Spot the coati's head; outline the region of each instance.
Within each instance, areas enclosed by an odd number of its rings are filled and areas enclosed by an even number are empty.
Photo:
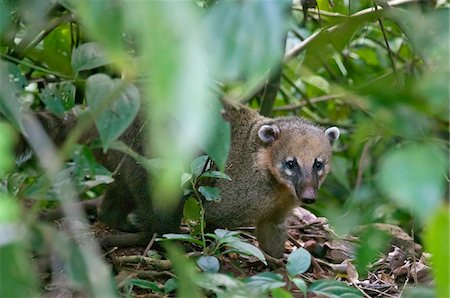
[[[257,136],[262,146],[258,152],[258,164],[269,170],[271,174],[281,186],[287,187],[293,196],[305,203],[312,203],[316,201],[318,189],[330,170],[330,166],[333,143],[338,139],[340,133],[338,127],[332,127],[324,130],[298,117],[286,117],[271,119],[259,125]]]

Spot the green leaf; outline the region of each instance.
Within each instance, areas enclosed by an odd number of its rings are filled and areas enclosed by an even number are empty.
[[[201,256],[201,257],[197,259],[197,264],[199,267],[203,272],[216,273],[218,272],[220,268],[220,264],[218,259],[216,257],[212,256]]]
[[[234,249],[238,252],[247,255],[251,255],[256,257],[262,262],[267,265],[266,259],[260,249],[255,246],[245,242],[236,240],[235,241],[227,242],[226,245]]]
[[[196,177],[200,176],[205,168],[205,165],[208,160],[208,155],[203,155],[201,156],[196,158],[192,161],[190,166],[192,175],[193,175]]]
[[[168,240],[174,240],[187,241],[201,246],[202,245],[202,241],[198,240],[191,236],[187,234],[179,234],[170,233],[166,234],[163,234],[162,236],[163,238],[158,239],[159,241]]]
[[[72,56],[72,60],[71,62],[73,70],[77,73],[84,70],[88,70],[96,68],[102,66],[106,65],[108,62],[105,54],[98,43],[94,42],[89,42],[84,44],[83,44],[73,50]]]
[[[16,136],[12,127],[5,123],[0,122],[0,157],[1,155],[0,162],[0,178],[3,178],[8,172],[14,168],[14,155],[15,157],[14,149],[14,145]]]
[[[283,280],[282,276],[280,274],[276,274],[269,272],[265,272],[258,274],[245,279],[244,281],[247,285],[249,287],[254,291],[259,293],[263,293],[276,288],[280,288],[285,286],[287,284]]]
[[[231,231],[224,229],[216,229],[215,228],[214,233],[217,237],[217,239],[224,243],[226,242],[233,241],[239,238],[235,237],[241,233],[237,231]]]
[[[15,239],[17,235],[15,235],[17,231],[14,230],[18,227],[8,225],[19,220],[20,216],[20,208],[17,203],[17,202],[10,198],[5,194],[0,192],[0,228],[2,224],[4,224],[3,228],[5,229],[4,233],[5,233],[4,237],[0,237],[0,243],[8,243],[8,233],[14,232],[13,233],[15,236],[11,239]]]
[[[276,298],[291,298],[293,297],[291,293],[290,293],[286,290],[282,288],[276,288],[272,290],[271,291],[271,297]]]
[[[449,286],[450,274],[450,270],[449,266],[450,262],[450,231],[449,229],[450,225],[449,210],[447,205],[443,205],[431,218],[426,227],[424,236],[425,240],[425,245],[427,252],[431,253],[431,259],[432,269],[436,284],[436,291],[437,297],[450,297],[450,290]]]
[[[214,178],[230,180],[230,181],[233,179],[226,174],[222,172],[218,171],[208,171],[204,173],[199,177],[203,178],[207,178],[206,177],[210,178]]]
[[[164,293],[166,294],[170,293],[174,291],[178,288],[178,283],[176,279],[174,278],[170,278],[165,282],[164,287]]]
[[[420,219],[424,220],[430,217],[440,205],[444,194],[446,182],[445,173],[448,169],[448,163],[442,151],[438,148],[432,145],[407,146],[400,149],[395,149],[388,152],[381,164],[378,176],[378,180],[380,188],[401,207],[408,208]],[[433,166],[430,166],[430,157],[433,157]]]
[[[401,296],[401,298],[433,298],[440,297],[444,298],[445,297],[449,297],[448,295],[446,296],[437,295],[436,291],[434,288],[417,285],[418,286],[406,286],[403,290]],[[448,282],[447,280],[445,287],[448,288]],[[439,289],[438,292],[439,294]],[[448,294],[448,289],[447,292]]]
[[[152,290],[154,292],[159,293],[163,293],[163,292],[159,286],[154,282],[148,281],[149,280],[135,279],[131,279],[127,282],[131,285],[139,287],[139,288]]]
[[[75,86],[70,82],[65,82],[58,84],[47,84],[44,89],[41,93],[41,99],[49,110],[53,113],[58,115],[62,115],[66,110],[71,108],[74,106],[75,94]]]
[[[387,233],[372,226],[370,226],[365,230],[361,233],[363,234],[358,235],[360,241],[358,246],[356,250],[356,267],[357,271],[360,276],[365,276],[367,272],[367,266],[374,261],[378,259],[380,254],[386,249],[389,244],[390,237]]]
[[[21,110],[21,104],[19,103],[18,96],[20,93],[10,77],[8,71],[8,64],[0,60],[0,80],[1,84],[0,93],[0,113],[4,116],[17,128],[22,132],[24,132],[21,117],[22,117]]]
[[[34,265],[30,257],[30,251],[27,251],[25,242],[15,240],[10,242],[7,238],[12,235],[18,235],[19,230],[18,226],[8,225],[0,222],[0,227],[2,234],[0,237],[1,244],[0,249],[0,285],[0,297],[39,297],[38,284],[36,278],[37,274],[34,270]]]
[[[312,283],[309,288],[307,292],[313,293],[317,295],[322,295],[326,297],[335,298],[343,298],[364,297],[358,290],[347,285],[345,283],[333,280],[319,280]]]
[[[183,212],[183,217],[185,221],[199,221],[201,217],[201,210],[199,202],[194,198],[189,198],[189,199],[185,201]]]
[[[307,286],[304,280],[300,278],[292,278],[291,280],[296,286],[302,292],[305,298],[307,295]]]
[[[212,291],[217,294],[219,294],[230,291],[230,289],[236,288],[240,286],[241,282],[237,279],[231,276],[219,273],[206,273],[201,275],[197,281],[197,285],[204,289]]]
[[[287,14],[290,1],[222,1],[215,4],[207,15],[205,27],[209,29],[208,34],[208,52],[212,56],[214,68],[214,75],[221,81],[246,80],[250,81],[261,76],[265,72],[279,62],[283,56],[285,34],[289,18]]]
[[[219,188],[217,187],[204,186],[200,186],[198,189],[200,193],[204,196],[207,201],[218,201],[220,198]]]
[[[178,277],[178,288],[176,297],[185,298],[198,297],[202,297],[202,296],[196,284],[199,277],[196,267],[192,262],[183,255],[182,251],[178,248],[172,245],[166,245],[165,247],[168,253],[169,258],[173,264],[175,272]]]
[[[95,123],[101,139],[104,152],[108,149],[111,143],[121,135],[134,119],[138,112],[140,104],[140,99],[139,92],[135,86],[127,82],[117,79],[111,80],[107,75],[101,74],[90,76],[86,83],[86,97],[88,105],[94,115]],[[101,113],[96,118],[96,112]]]
[[[298,248],[292,252],[289,256],[287,262],[286,268],[290,276],[293,277],[299,274],[303,273],[307,271],[311,264],[311,254],[306,250],[302,248]]]
[[[217,99],[212,101],[208,102],[206,111],[204,111],[206,117],[212,120],[204,127],[205,133],[210,138],[201,138],[198,145],[210,156],[219,170],[223,172],[225,169],[226,162],[230,145],[231,132],[230,131],[230,124],[222,118],[222,105]]]

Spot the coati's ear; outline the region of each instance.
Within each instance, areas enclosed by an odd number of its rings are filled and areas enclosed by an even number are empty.
[[[259,138],[265,143],[271,143],[275,141],[278,138],[280,130],[279,130],[278,126],[274,125],[262,125],[259,130],[258,133]]]
[[[335,141],[339,138],[340,132],[338,128],[336,127],[332,127],[325,130],[325,134],[326,134],[329,140],[331,145],[333,145]]]

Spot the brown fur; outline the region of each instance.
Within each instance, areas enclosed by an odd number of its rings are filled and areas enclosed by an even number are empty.
[[[250,225],[256,225],[256,236],[262,249],[273,256],[278,257],[282,256],[286,238],[284,222],[291,210],[303,200],[314,201],[318,188],[330,169],[331,145],[338,136],[338,130],[333,130],[329,133],[298,117],[284,117],[272,119],[260,116],[257,112],[243,106],[224,102],[224,119],[231,123],[231,147],[228,157],[226,171],[233,181],[221,179],[217,183],[221,191],[221,202],[205,202],[206,220],[209,227],[233,228]],[[182,204],[171,210],[157,210],[150,198],[150,178],[146,170],[130,157],[112,149],[105,155],[99,150],[95,152],[97,160],[114,173],[115,182],[108,187],[100,211],[100,219],[111,227],[126,231],[146,231],[149,235],[174,231],[178,229],[182,213]],[[47,113],[38,113],[38,116],[54,141],[60,146],[76,123],[77,118],[69,112],[63,119]],[[119,139],[125,143],[138,153],[145,156],[142,121],[139,115]],[[294,184],[283,165],[286,159],[295,157],[301,170]],[[84,143],[98,136],[96,131],[93,127],[79,141]],[[324,168],[319,174],[313,170],[317,158],[323,160]]]
[[[338,136],[325,133],[325,131],[298,117],[266,118],[243,106],[236,106],[225,102],[224,118],[231,123],[231,147],[228,158],[226,172],[231,177],[233,181],[221,180],[218,184],[221,191],[221,202],[205,202],[205,211],[207,224],[212,228],[220,227],[233,228],[250,225],[256,225],[256,235],[262,249],[273,256],[280,257],[284,250],[284,244],[286,237],[284,222],[291,210],[301,202],[303,193],[307,196],[316,193],[330,169],[331,145]],[[282,171],[282,162],[291,157],[295,157],[303,173],[301,179],[297,183],[293,183]],[[274,141],[264,142],[257,133],[263,125],[275,126],[280,130]],[[319,158],[324,160],[324,169],[318,174],[312,173],[314,162]]]

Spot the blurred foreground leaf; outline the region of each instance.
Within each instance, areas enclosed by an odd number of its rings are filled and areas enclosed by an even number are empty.
[[[427,250],[432,256],[432,268],[436,282],[436,291],[437,297],[450,297],[450,290],[449,286],[450,276],[450,270],[449,266],[450,262],[450,227],[449,208],[447,205],[443,205],[434,215],[426,227],[425,236],[425,245]]]
[[[381,189],[401,207],[409,209],[420,219],[424,220],[430,217],[439,207],[444,196],[445,184],[445,173],[449,167],[442,151],[434,145],[426,145],[408,146],[398,149],[394,149],[387,153],[381,164],[378,180]],[[430,157],[433,161],[430,167]]]
[[[113,141],[115,141],[126,129],[134,119],[138,112],[140,104],[140,99],[139,92],[135,86],[119,79],[112,79],[102,73],[89,77],[86,83],[86,95],[87,103],[94,114],[96,127],[99,133],[104,151],[108,149]],[[95,118],[95,111],[101,111],[99,116]]]

